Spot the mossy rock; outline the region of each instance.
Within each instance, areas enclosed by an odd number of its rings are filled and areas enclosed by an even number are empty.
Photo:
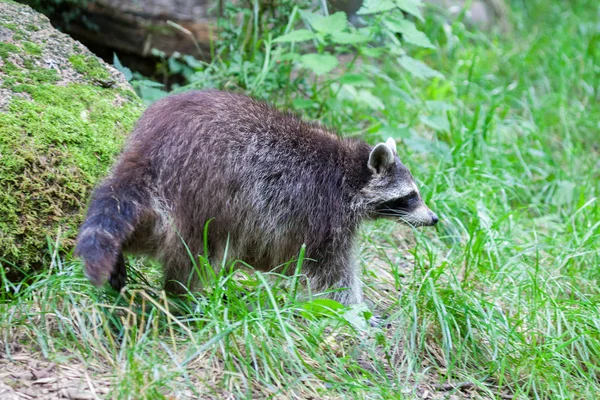
[[[0,262],[8,276],[18,277],[32,268],[45,265],[49,257],[49,244],[59,240],[61,251],[69,251],[72,247],[91,191],[100,178],[106,174],[121,148],[126,136],[143,110],[143,105],[120,73],[96,57],[82,45],[52,28],[47,18],[35,12],[27,6],[0,0]]]

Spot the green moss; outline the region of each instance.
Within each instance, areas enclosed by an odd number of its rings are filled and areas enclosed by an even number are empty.
[[[21,31],[20,30],[17,25],[12,23],[0,22],[0,26],[2,26],[8,29],[9,29],[14,32],[19,31]]]
[[[50,24],[40,23],[40,27],[35,26],[35,13],[28,14],[31,18],[18,26],[29,29],[21,31],[2,13],[0,23],[13,31],[11,43],[0,43],[0,58],[3,64],[0,70],[0,87],[13,93],[0,114],[0,263],[5,269],[12,264],[25,271],[43,265],[48,253],[48,238],[53,241],[60,236],[61,248],[67,251],[71,250],[92,187],[108,170],[124,139],[143,109],[141,102],[132,91],[116,87],[116,80],[102,63],[92,55],[73,55],[66,65],[62,59],[58,60],[61,73],[54,69],[46,68],[41,56],[46,45],[31,41],[30,31],[49,28]],[[71,51],[72,44],[56,33],[51,32],[44,38],[55,44],[56,51]],[[75,71],[81,74],[74,83],[55,85],[58,80],[70,81]],[[8,271],[10,278],[18,279],[23,276],[12,269]],[[24,41],[15,41],[17,30],[24,37]]]
[[[22,59],[23,65],[26,69],[31,70],[35,69],[36,67],[34,63],[30,58]]]
[[[52,69],[40,69],[35,71],[31,72],[30,77],[31,81],[37,84],[40,83],[52,83],[57,81],[60,79],[56,71]]]
[[[28,54],[34,55],[38,56],[42,54],[42,51],[40,47],[32,42],[31,42],[26,41],[22,42],[23,47]]]
[[[92,56],[76,55],[72,55],[69,59],[75,70],[85,76],[93,80],[102,81],[110,80],[111,78],[110,74],[97,58]]]
[[[4,71],[5,71],[10,74],[20,70],[18,68],[18,67],[11,62],[9,61],[4,61]]]
[[[130,130],[141,111],[140,103],[131,92],[105,89],[88,85],[74,84],[66,86],[55,86],[44,84],[24,84],[17,87],[19,91],[27,93],[29,99],[14,97],[6,112],[0,114],[0,185],[3,189],[0,193],[0,247],[3,257],[20,265],[34,265],[41,262],[46,249],[46,236],[53,238],[60,234],[62,246],[69,248],[73,243],[77,229],[82,219],[82,210],[93,186],[100,176],[104,175],[120,148],[126,134]],[[123,94],[130,97],[130,101],[119,101]]]
[[[11,53],[17,53],[20,51],[19,47],[11,43],[0,43],[0,58],[6,59]]]
[[[28,24],[26,27],[27,30],[32,32],[36,32],[40,30],[40,27],[36,25],[32,24]]]
[[[18,86],[29,84],[42,84],[53,83],[59,80],[60,78],[54,69],[36,68],[32,61],[28,59],[24,59],[23,64],[27,71],[23,71],[13,64],[9,62],[6,62],[4,70],[9,73],[8,77],[4,78],[3,87],[7,87],[16,92],[21,92]]]

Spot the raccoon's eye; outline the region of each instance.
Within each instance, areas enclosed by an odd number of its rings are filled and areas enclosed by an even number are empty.
[[[402,197],[390,200],[381,204],[376,210],[383,213],[392,213],[392,214],[396,211],[405,210],[403,211],[410,210],[417,207],[419,200],[418,194],[416,192],[412,192],[407,195]]]
[[[402,198],[398,200],[402,200],[403,204],[402,209],[411,209],[415,207],[417,205],[418,201],[418,197],[416,194],[412,195],[411,195],[407,198]]]

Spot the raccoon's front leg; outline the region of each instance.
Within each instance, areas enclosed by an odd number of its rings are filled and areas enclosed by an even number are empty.
[[[352,275],[345,278],[338,282],[331,287],[334,289],[343,289],[338,291],[331,293],[331,298],[345,305],[349,305],[361,303],[363,301],[362,286],[360,279],[356,273],[353,273]]]
[[[357,304],[363,302],[362,283],[355,262],[344,260],[333,260],[327,263],[324,263],[309,276],[311,290],[315,291],[336,290],[329,293],[328,297],[345,305]]]

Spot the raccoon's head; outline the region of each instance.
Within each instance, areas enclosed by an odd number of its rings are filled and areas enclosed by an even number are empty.
[[[372,218],[391,218],[413,226],[434,226],[438,221],[438,216],[425,205],[409,170],[402,164],[397,156],[395,142],[391,138],[385,143],[380,143],[371,150],[368,161],[368,167],[372,174],[370,180],[362,190],[363,199],[367,207],[367,211]]]

